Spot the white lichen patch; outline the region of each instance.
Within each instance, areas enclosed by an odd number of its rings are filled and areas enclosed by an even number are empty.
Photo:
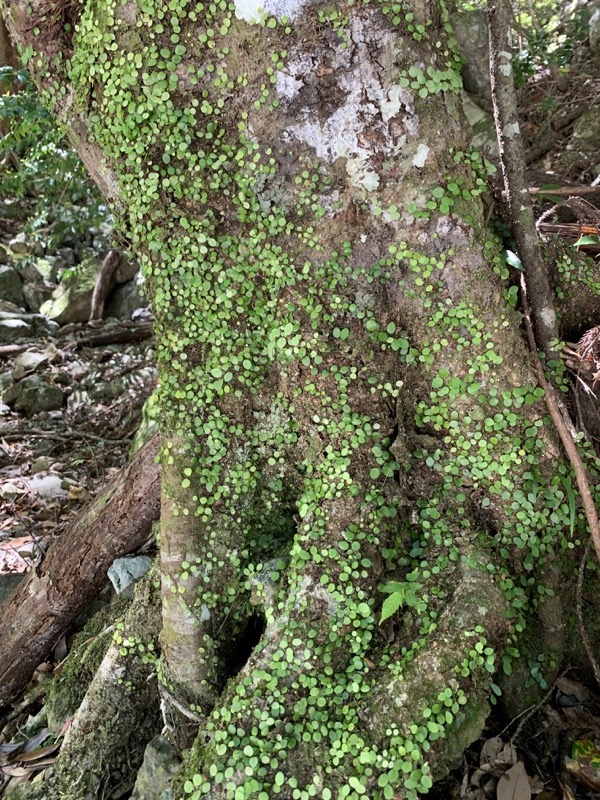
[[[429,146],[424,143],[420,143],[417,148],[415,155],[413,157],[412,162],[413,166],[419,168],[423,168],[430,151]]]
[[[405,89],[398,85],[394,85],[387,91],[387,98],[384,98],[380,105],[382,115],[384,122],[388,122],[399,114],[403,109],[409,109],[411,114],[413,110],[410,93]]]
[[[499,70],[505,77],[509,77],[512,72],[511,60],[512,62],[512,53],[505,51],[500,51],[498,54],[498,58]]]
[[[337,616],[339,605],[334,599],[330,592],[321,585],[316,585],[314,592],[314,596],[326,604],[328,612],[330,616]]]
[[[268,17],[274,17],[277,19],[281,19],[285,17],[291,20],[295,19],[305,6],[309,4],[310,0],[235,0],[235,11],[236,15],[239,19],[243,19],[250,23],[254,23],[263,18]]]
[[[372,192],[379,187],[379,175],[369,168],[369,161],[368,157],[355,153],[351,153],[348,149],[344,148],[342,143],[338,155],[347,157],[346,164],[346,171],[350,179],[350,183],[354,186],[360,186],[368,192]]]
[[[304,85],[303,81],[295,77],[286,71],[279,71],[277,74],[277,92],[280,98],[290,100],[297,94]],[[301,74],[300,70],[297,69],[297,73]],[[309,64],[307,62],[306,67],[308,68]],[[299,64],[296,65],[298,69]]]
[[[554,310],[550,307],[544,307],[540,313],[542,320],[547,327],[554,327],[556,324],[556,315]]]
[[[406,131],[415,136],[418,130],[409,92],[397,85],[384,87],[382,83],[380,58],[376,61],[374,54],[384,52],[388,61],[392,62],[397,41],[388,31],[375,27],[373,20],[366,21],[356,16],[349,22],[349,45],[344,50],[341,38],[337,51],[327,50],[321,54],[321,63],[300,47],[291,52],[285,69],[277,73],[276,91],[282,106],[294,104],[295,121],[287,126],[283,139],[301,142],[313,148],[319,158],[331,163],[343,158],[350,183],[366,191],[379,189],[380,177],[374,165],[374,157],[397,157],[406,139]],[[331,92],[331,77],[327,87],[319,82],[319,70],[324,66],[323,74],[335,75],[335,88]]]

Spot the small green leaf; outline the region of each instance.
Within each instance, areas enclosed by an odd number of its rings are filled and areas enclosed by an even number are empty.
[[[596,235],[587,235],[579,238],[574,244],[575,247],[579,246],[588,245],[596,245],[600,244],[600,237]]]
[[[405,593],[404,590],[393,593],[383,601],[380,623],[381,624],[390,617],[403,605],[405,597]]]
[[[506,250],[506,260],[509,265],[519,270],[523,271],[523,266],[521,261],[519,257],[513,252],[509,250]]]
[[[567,479],[563,479],[563,484],[566,491],[569,506],[570,518],[570,533],[573,535],[575,527],[576,505],[575,497],[571,483],[570,475]]]

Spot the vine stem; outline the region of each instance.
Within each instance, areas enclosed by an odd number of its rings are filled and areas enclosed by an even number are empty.
[[[521,274],[521,281],[522,299],[524,318],[529,346],[533,357],[534,367],[540,385],[544,390],[545,402],[555,427],[558,433],[567,456],[573,468],[598,561],[600,562],[600,523],[585,467],[582,461],[573,438],[570,433],[557,399],[555,389],[546,378],[539,356],[535,340],[532,323],[525,276]]]
[[[592,667],[593,672],[597,685],[600,686],[600,667],[594,656],[593,651],[585,626],[583,616],[583,577],[592,539],[590,536],[587,543],[581,558],[577,581],[576,602],[576,611],[580,636],[585,650]]]

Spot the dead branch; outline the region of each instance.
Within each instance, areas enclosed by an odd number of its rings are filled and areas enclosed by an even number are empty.
[[[526,177],[524,147],[519,125],[509,34],[512,12],[509,0],[489,0],[487,9],[490,43],[490,73],[495,122],[512,230],[517,244],[517,250],[525,271],[537,340],[540,346],[548,355],[552,350],[552,342],[557,339],[557,323],[552,291],[545,269]]]

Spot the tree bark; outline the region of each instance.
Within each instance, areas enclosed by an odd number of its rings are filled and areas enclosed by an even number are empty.
[[[35,669],[52,650],[62,635],[97,595],[107,582],[107,570],[116,558],[135,551],[149,538],[152,525],[158,518],[160,503],[160,483],[155,459],[158,451],[158,436],[155,436],[111,482],[107,488],[83,511],[50,550],[41,565],[29,573],[0,608],[0,704],[5,704],[23,689]]]

